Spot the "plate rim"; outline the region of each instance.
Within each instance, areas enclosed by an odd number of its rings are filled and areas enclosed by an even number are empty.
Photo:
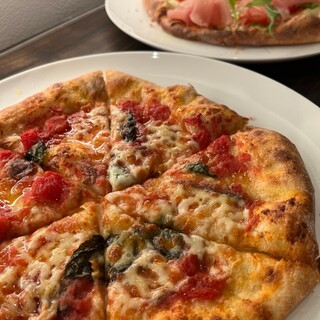
[[[318,118],[320,119],[320,112],[319,107],[309,100],[293,90],[274,80],[249,69],[223,61],[185,54],[168,52],[146,51],[130,51],[128,52],[121,52],[103,53],[93,54],[64,59],[48,63],[25,70],[8,77],[0,81],[0,95],[2,90],[2,84],[13,81],[18,77],[30,74],[40,69],[45,69],[49,67],[54,69],[56,65],[62,65],[66,63],[80,62],[84,59],[89,59],[89,61],[96,59],[97,57],[103,59],[107,69],[107,61],[109,57],[114,58],[121,56],[120,60],[126,58],[128,61],[128,55],[147,56],[157,61],[159,57],[164,59],[179,59],[182,57],[185,59],[190,59],[202,63],[206,62],[215,67],[217,66],[221,67],[225,71],[230,72],[240,71],[245,73],[250,76],[266,81],[280,90],[286,90],[283,92],[288,92],[290,97],[299,98],[302,102],[307,104],[309,108],[316,112]],[[303,310],[299,312],[308,312],[310,316],[320,315],[320,309],[313,303],[316,298],[319,297],[320,291],[320,285],[317,285],[316,289],[304,300],[306,300],[303,305]],[[293,318],[296,319],[301,319],[294,312],[298,307],[293,312],[292,316],[289,315],[288,320]],[[315,147],[317,147],[320,151],[320,144]],[[309,134],[305,135],[309,138]],[[320,185],[320,181],[319,183],[316,185]]]

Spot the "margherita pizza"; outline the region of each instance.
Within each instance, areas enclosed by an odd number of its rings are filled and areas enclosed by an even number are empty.
[[[177,37],[218,45],[234,46],[239,45],[257,46],[274,45],[291,45],[320,42],[320,0],[142,0],[145,9],[153,20],[158,23],[167,32]]]
[[[274,131],[248,126],[249,119],[227,107],[203,97],[190,85],[163,87],[121,72],[107,70],[105,80],[101,72],[95,72],[54,86],[0,112],[0,318],[6,320],[60,320],[203,319],[226,320],[284,319],[316,285],[320,279],[317,262],[318,250],[315,233],[314,190],[300,154],[294,145],[284,136]]]

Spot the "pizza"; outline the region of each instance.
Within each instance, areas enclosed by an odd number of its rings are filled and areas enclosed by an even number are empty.
[[[300,300],[302,295],[312,287],[318,276],[317,271],[310,266],[306,267],[299,261],[287,261],[283,259],[277,259],[263,253],[238,251],[227,245],[207,240],[197,235],[187,235],[166,227],[142,222],[125,214],[120,215],[106,209],[103,218],[103,233],[106,239],[105,253],[106,273],[109,280],[107,291],[108,304],[106,311],[107,319],[282,319],[290,308]],[[292,291],[300,293],[292,296]],[[281,307],[276,306],[281,299]]]
[[[320,42],[320,0],[205,0],[201,1],[195,0],[143,0],[143,6],[153,21],[159,24],[163,30],[177,37],[189,40],[198,41],[215,45],[235,46],[240,45],[255,46],[293,45]]]
[[[303,160],[294,144],[280,133],[250,125],[250,115],[243,116],[223,104],[212,101],[198,93],[192,85],[175,85],[164,87],[119,71],[93,72],[52,86],[0,112],[0,318],[7,320],[42,319],[54,320],[95,319],[212,319],[216,320],[269,319],[283,319],[310,293],[320,280],[317,260],[318,248],[315,232],[314,190]]]

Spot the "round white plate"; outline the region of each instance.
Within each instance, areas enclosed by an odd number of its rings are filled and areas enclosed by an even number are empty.
[[[105,0],[105,6],[107,14],[115,25],[130,36],[144,43],[159,49],[175,52],[195,55],[229,61],[240,62],[252,62],[275,61],[295,59],[315,55],[320,53],[320,43],[294,46],[258,47],[248,47],[242,46],[232,48],[220,46],[211,45],[203,43],[185,40],[173,36],[163,31],[161,27],[156,23],[152,21],[143,8],[142,4],[142,0]]]
[[[230,107],[242,115],[252,118],[251,124],[279,131],[295,143],[303,158],[312,179],[317,197],[316,202],[316,226],[318,242],[320,238],[320,168],[319,164],[320,154],[320,109],[315,105],[297,93],[278,83],[268,78],[243,68],[220,61],[188,55],[159,52],[122,52],[124,53],[102,54],[82,57],[61,61],[35,68],[0,81],[0,109],[18,102],[24,98],[45,88],[57,82],[68,80],[85,73],[97,70],[116,69],[152,81],[160,85],[191,84],[196,88],[198,92],[211,99],[224,104]],[[288,319],[293,320],[311,320],[320,319],[320,284],[315,289],[293,312]]]

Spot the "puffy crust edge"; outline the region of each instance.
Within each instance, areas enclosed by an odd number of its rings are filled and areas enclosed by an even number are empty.
[[[70,114],[78,111],[83,106],[90,103],[94,103],[100,101],[107,101],[107,96],[102,71],[96,71],[66,82],[58,83],[44,90],[29,97],[17,104],[2,110],[0,114],[0,147],[2,138],[13,133],[18,134],[34,126],[41,125],[47,119],[54,115],[51,108],[60,108],[64,114]]]

